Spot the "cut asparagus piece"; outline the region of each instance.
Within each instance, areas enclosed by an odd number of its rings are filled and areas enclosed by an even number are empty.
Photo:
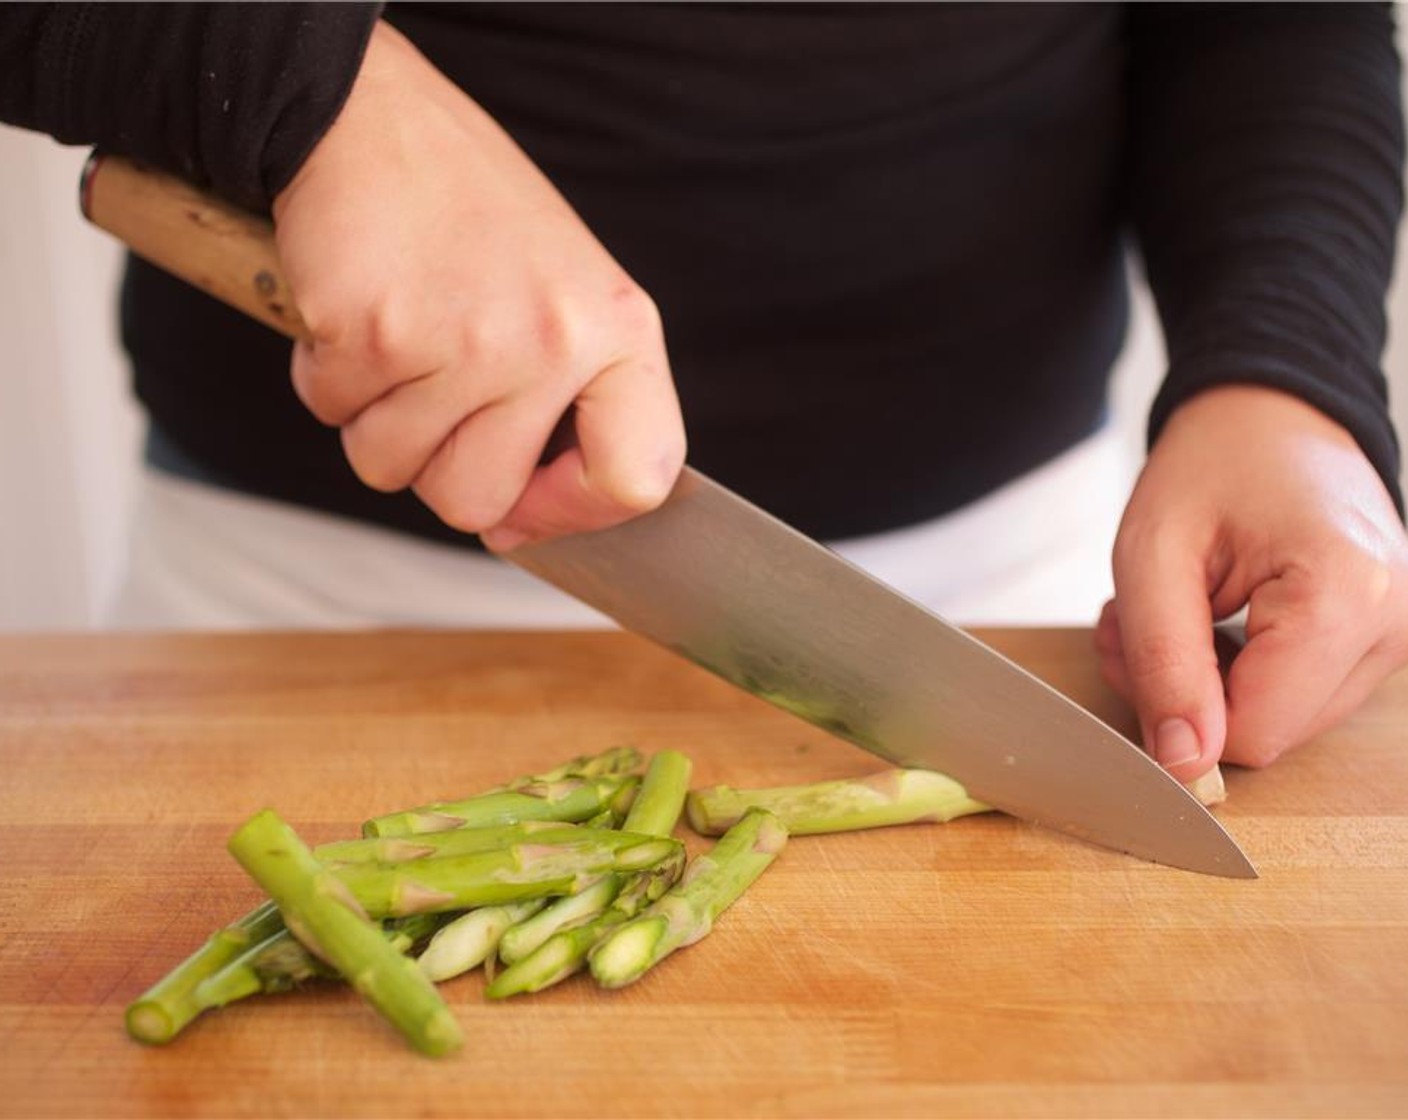
[[[125,1022],[130,1036],[143,1043],[158,1044],[169,1042],[205,1008],[195,994],[200,984],[246,952],[251,946],[259,944],[283,929],[283,920],[274,902],[265,902],[249,913],[210,936],[204,945],[144,993],[127,1008]]]
[[[530,785],[518,790],[497,791],[456,802],[435,803],[369,820],[362,825],[365,838],[415,835],[469,827],[476,828],[510,825],[526,821],[583,821],[632,798],[639,778],[618,776],[589,779],[571,779]]]
[[[631,775],[637,771],[642,761],[639,751],[632,747],[616,746],[596,755],[584,755],[576,757],[544,773],[519,777],[499,788],[509,790],[517,790],[574,779],[590,779]]]
[[[274,994],[289,991],[313,979],[341,979],[336,969],[316,957],[285,927],[200,983],[196,988],[195,997],[203,1010],[211,1010],[256,994]],[[385,922],[382,933],[399,953],[408,954],[418,943],[431,936],[444,920],[442,915],[425,914]]]
[[[1215,764],[1213,768],[1198,778],[1187,784],[1186,788],[1203,805],[1209,807],[1223,803],[1227,798],[1225,784],[1220,767]]]
[[[205,980],[197,987],[195,995],[204,1010],[215,1009],[256,994],[271,994],[290,990],[313,978],[338,978],[336,970],[316,957],[286,929],[282,929]]]
[[[458,1022],[415,962],[402,955],[388,942],[381,929],[368,920],[342,883],[319,863],[301,839],[273,812],[267,809],[247,821],[230,840],[228,849],[280,908],[286,925],[305,946],[330,964],[420,1051],[433,1057],[447,1053],[463,1044]]]
[[[331,872],[346,886],[365,911],[374,918],[463,909],[579,892],[607,872],[644,870],[666,860],[683,847],[675,840],[599,830],[591,840],[552,845],[527,842],[496,851],[422,859],[393,864],[360,863],[340,865]]]
[[[694,943],[711,933],[715,919],[744,892],[772,862],[785,845],[788,834],[780,819],[765,809],[751,808],[726,832],[713,849],[692,861],[681,884],[669,891],[646,912],[615,929],[590,952],[589,963],[593,975],[603,987],[618,988],[631,983],[676,950]]]
[[[566,979],[583,968],[589,953],[606,935],[635,916],[666,893],[678,880],[684,865],[682,852],[678,859],[627,879],[624,888],[603,912],[585,924],[559,930],[527,956],[513,963],[486,986],[485,995],[489,998],[502,998],[525,992],[535,992]]]
[[[609,873],[577,894],[554,900],[544,909],[516,924],[502,935],[497,949],[500,962],[510,965],[526,957],[560,930],[583,924],[600,915],[612,902],[621,891],[623,877]]]
[[[525,821],[520,823],[487,827],[468,827],[416,835],[375,837],[326,843],[313,850],[320,862],[330,866],[366,862],[395,863],[434,857],[498,850],[516,843],[563,843],[584,836],[590,831],[589,826],[553,821]],[[597,831],[616,831],[610,828]]]
[[[522,902],[474,909],[448,923],[436,932],[418,959],[418,965],[430,980],[438,982],[453,978],[482,964],[496,950],[506,930],[540,910],[545,905],[546,899],[534,899]]]
[[[622,826],[625,831],[649,835],[669,836],[673,831],[683,810],[693,766],[688,756],[678,751],[665,750],[653,756],[638,792]]]
[[[919,769],[892,769],[862,778],[827,781],[809,785],[741,790],[722,785],[689,792],[686,809],[691,826],[702,835],[720,835],[739,821],[747,809],[758,806],[774,813],[791,835],[830,833],[927,821],[945,822],[965,815],[989,811],[991,807],[968,796],[963,786],[941,773]]]
[[[688,789],[692,766],[688,757],[678,751],[661,751],[652,758],[639,790],[623,825],[624,831],[648,835],[669,836],[677,824]],[[556,901],[535,916],[508,931],[502,939],[499,948],[499,959],[508,964],[524,959],[558,931],[589,922],[604,912],[621,891],[625,880],[618,876],[609,876],[576,895]]]

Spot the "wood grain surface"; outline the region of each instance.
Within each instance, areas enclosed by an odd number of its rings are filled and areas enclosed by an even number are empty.
[[[147,1050],[123,1034],[124,1004],[258,895],[224,850],[225,839],[248,814],[272,804],[315,841],[353,833],[364,816],[474,790],[609,744],[682,749],[695,758],[697,783],[782,783],[869,772],[878,762],[629,635],[351,634],[0,638],[0,1116],[1406,1116],[1408,1100],[1408,675],[1391,680],[1352,721],[1262,773],[1231,771],[1221,817],[1262,872],[1256,882],[1217,879],[1141,863],[998,815],[845,836],[799,838],[706,939],[630,989],[606,994],[581,977],[543,995],[489,1005],[477,973],[444,986],[469,1040],[461,1054],[438,1062],[418,1057],[348,991],[333,986],[249,1001],[201,1019],[170,1047]],[[1000,631],[981,635],[1088,707],[1128,728],[1128,713],[1101,685],[1084,631]]]

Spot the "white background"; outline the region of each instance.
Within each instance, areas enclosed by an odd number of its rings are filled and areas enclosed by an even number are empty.
[[[0,630],[41,630],[90,627],[120,571],[141,427],[140,415],[129,396],[126,366],[117,344],[116,295],[120,252],[107,236],[88,227],[77,213],[77,186],[84,152],[61,147],[44,137],[0,126]],[[1162,347],[1146,293],[1140,291],[1128,344],[1113,386],[1114,411],[1126,449],[1128,482],[1132,481],[1142,454],[1144,414],[1162,368]],[[1399,432],[1408,432],[1408,286],[1401,266],[1390,300],[1390,337],[1386,363]],[[1400,238],[1399,261],[1408,247]]]

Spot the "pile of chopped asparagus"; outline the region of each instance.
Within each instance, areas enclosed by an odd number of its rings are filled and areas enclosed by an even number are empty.
[[[890,770],[869,777],[771,789],[736,790],[721,786],[690,791],[691,761],[676,750],[656,753],[641,776],[642,757],[632,748],[613,748],[464,800],[427,805],[368,820],[361,838],[308,847],[277,814],[267,809],[247,821],[228,842],[232,854],[269,899],[213,936],[128,1007],[125,1021],[131,1037],[151,1045],[170,1042],[201,1013],[253,995],[286,992],[311,981],[346,981],[425,1055],[442,1056],[462,1045],[460,1026],[435,985],[483,965],[488,999],[540,991],[586,969],[602,988],[618,988],[635,981],[678,949],[694,944],[712,931],[716,920],[769,866],[792,835],[818,834],[928,821],[942,822],[989,809],[944,775],[922,770]],[[690,861],[674,831],[684,811],[694,831],[718,842]]]

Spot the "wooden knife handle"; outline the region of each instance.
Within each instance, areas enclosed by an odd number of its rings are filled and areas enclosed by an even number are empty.
[[[180,179],[122,158],[94,152],[84,168],[80,190],[81,211],[89,221],[117,237],[139,256],[291,338],[306,338],[308,332],[296,307],[278,259],[271,222],[207,195]]]

